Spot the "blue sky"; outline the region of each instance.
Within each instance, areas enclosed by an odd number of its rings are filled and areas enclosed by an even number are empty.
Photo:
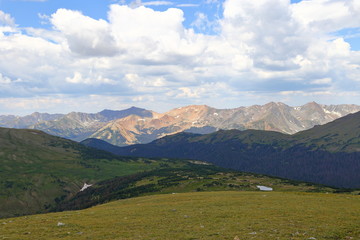
[[[161,112],[180,106],[192,104],[205,104],[219,108],[228,108],[266,103],[270,101],[283,102],[293,106],[315,101],[325,104],[360,103],[360,4],[358,0],[201,0],[197,1],[181,0],[156,1],[102,0],[0,0],[0,114],[27,114],[35,111],[46,112],[68,112],[72,111],[95,112],[105,108],[122,109],[132,106],[142,107]]]
[[[106,19],[110,4],[128,4],[128,5],[136,3],[136,1],[93,0],[75,0],[77,1],[61,0],[30,1],[12,0],[0,0],[0,9],[8,13],[16,19],[16,23],[23,27],[30,27],[47,28],[52,27],[48,24],[44,24],[44,20],[39,17],[41,15],[45,15],[49,16],[55,12],[60,8],[63,8],[80,11],[85,15],[89,16],[96,19]],[[209,3],[199,1],[195,2],[190,0],[185,0],[181,1],[158,1],[160,5],[156,5],[155,1],[143,1],[143,3],[154,3],[154,5],[146,5],[157,11],[164,11],[171,7],[183,9],[185,18],[183,23],[187,27],[192,27],[191,25],[196,17],[197,13],[202,12],[206,13],[210,20],[214,20],[222,16],[221,2],[209,1]],[[201,30],[197,29],[195,30],[199,31]]]

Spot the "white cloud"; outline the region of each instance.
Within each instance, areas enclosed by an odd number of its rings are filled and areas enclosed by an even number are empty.
[[[203,103],[220,107],[221,104],[228,104],[234,107],[243,103],[262,103],[268,100],[292,102],[310,100],[329,100],[332,95],[338,97],[340,93],[360,91],[360,52],[351,50],[351,46],[339,34],[336,38],[334,32],[348,27],[360,28],[360,6],[358,1],[333,0],[329,1],[322,0],[304,1],[294,5],[287,0],[226,0],[223,5],[224,11],[223,17],[216,23],[211,23],[205,14],[199,13],[193,26],[204,30],[216,24],[220,30],[211,35],[201,34],[185,27],[183,10],[176,8],[170,8],[165,11],[156,11],[143,5],[150,4],[164,4],[171,5],[171,1],[135,1],[138,7],[114,4],[110,6],[107,19],[94,19],[78,11],[59,9],[48,18],[53,29],[19,29],[10,15],[0,11],[0,81],[2,98],[40,96],[45,100],[38,105],[45,106],[45,102],[53,100],[52,104],[61,104],[65,102],[54,100],[66,96],[68,100],[78,98],[84,101],[91,96],[113,96],[107,101],[120,100],[131,106],[133,100],[144,106],[160,108],[156,102],[164,102],[164,106],[183,105],[189,103]],[[346,99],[359,100],[359,96],[350,94]],[[208,5],[219,1],[207,1]],[[19,83],[13,79],[23,79]]]
[[[9,77],[3,76],[0,72],[0,84],[8,84],[12,83],[11,79]]]
[[[294,18],[296,19],[306,27],[316,32],[323,32],[327,33],[337,31],[345,28],[358,27],[360,19],[360,11],[359,2],[356,0],[349,0],[345,1],[341,0],[317,0],[315,1],[302,1],[296,4],[292,5],[292,10]]]
[[[0,10],[0,27],[1,25],[4,26],[11,26],[11,27],[15,26],[15,20],[9,15],[11,14],[4,13],[4,12]]]
[[[167,82],[165,78],[161,76],[142,77],[135,73],[127,73],[129,74],[125,74],[123,81],[132,89],[137,92],[148,93],[148,92],[157,93],[165,92],[171,84],[171,83]]]
[[[111,35],[109,25],[104,19],[96,20],[86,16],[77,11],[62,9],[60,9],[52,15],[50,20],[56,30],[60,31],[64,36],[67,44],[72,52],[86,56],[111,56],[116,54],[118,50]]]
[[[333,81],[332,80],[331,78],[324,78],[320,79],[317,79],[312,81],[311,84],[329,84]]]
[[[253,65],[253,60],[247,56],[245,55],[235,55],[232,61],[232,65],[235,70],[241,71],[251,69]]]
[[[294,57],[306,49],[303,42],[307,38],[303,34],[296,21],[291,16],[290,4],[288,0],[261,0],[257,1],[245,0],[241,1],[235,0],[227,0],[224,4],[224,18],[222,22],[223,34],[233,45],[244,44],[249,48],[250,53],[258,64],[268,65],[262,58],[268,58],[279,61]]]
[[[202,36],[193,33],[193,31],[185,29],[182,24],[183,20],[183,12],[179,9],[171,8],[163,12],[157,12],[149,8],[143,6],[133,9],[126,6],[112,5],[110,9],[109,16],[112,34],[119,46],[127,50],[127,57],[135,63],[144,65],[175,64],[185,64],[180,61],[191,61],[190,57],[198,56],[203,50],[204,46],[201,42]]]
[[[68,77],[67,76],[66,81],[73,84],[87,84],[91,85],[108,84],[115,85],[116,83],[115,81],[111,80],[100,75],[88,77],[83,77],[83,75],[81,73],[77,72],[75,72],[73,76],[74,77]]]

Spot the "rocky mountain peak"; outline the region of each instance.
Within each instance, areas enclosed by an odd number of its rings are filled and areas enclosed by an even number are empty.
[[[106,109],[98,113],[93,114],[74,112],[64,115],[50,115],[39,113],[23,117],[12,117],[0,116],[0,126],[30,128],[39,129],[51,134],[75,140],[83,140],[89,137],[102,139],[117,145],[124,145],[150,142],[161,137],[185,131],[196,133],[210,133],[220,129],[236,129],[240,130],[251,129],[276,131],[289,134],[293,134],[313,127],[324,124],[346,115],[360,110],[360,105],[321,105],[315,102],[311,102],[302,106],[292,107],[280,102],[271,102],[264,105],[255,105],[247,107],[241,107],[230,109],[218,109],[203,105],[191,105],[173,109],[165,113],[158,113],[141,108],[133,107],[123,110],[112,110]]]

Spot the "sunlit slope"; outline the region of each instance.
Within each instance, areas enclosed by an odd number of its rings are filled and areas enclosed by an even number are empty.
[[[147,163],[133,159],[120,157],[101,151],[89,148],[72,141],[52,136],[36,130],[25,130],[0,128],[0,217],[20,215],[46,211],[62,200],[77,193],[85,182],[92,183],[96,181],[108,179],[117,176],[121,176],[152,168],[154,167],[151,162]]]
[[[257,239],[261,240],[278,239],[282,240],[327,239],[360,239],[360,196],[330,194],[262,192],[204,192],[202,193],[189,193],[160,195],[143,197],[118,201],[84,210],[31,216],[12,219],[4,219],[0,225],[0,236],[4,239],[69,239],[73,240],[80,239],[122,239],[202,239],[207,240],[230,239]]]
[[[360,112],[356,112],[358,113],[351,114],[324,125],[315,126],[315,127],[309,130],[303,131],[292,136],[298,142],[310,147],[315,150],[319,149],[332,152],[360,152]]]

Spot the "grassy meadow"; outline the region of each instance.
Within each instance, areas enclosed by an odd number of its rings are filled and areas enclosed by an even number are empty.
[[[83,210],[53,213],[0,220],[0,239],[28,240],[39,239],[67,239],[71,240],[84,239],[112,239],[132,239],[201,239],[206,240],[217,239],[257,239],[261,240],[282,239],[286,240],[323,239],[335,240],[344,239],[360,239],[360,195],[340,194],[283,192],[244,192],[229,191],[225,192],[200,192],[154,195],[116,201]]]

